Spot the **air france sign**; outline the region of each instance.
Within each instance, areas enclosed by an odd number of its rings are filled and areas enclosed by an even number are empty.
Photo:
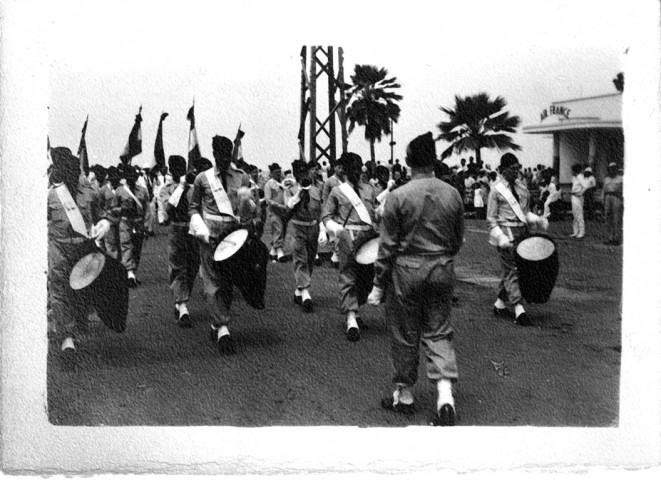
[[[561,116],[567,119],[569,116],[571,110],[563,106],[552,105],[547,109],[543,110],[540,115],[540,121],[544,121],[548,116],[552,115],[556,115]]]

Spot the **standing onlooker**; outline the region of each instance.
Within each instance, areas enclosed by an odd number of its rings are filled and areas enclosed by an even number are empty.
[[[488,193],[488,188],[484,183],[480,182],[476,182],[474,186],[473,202],[473,206],[476,214],[476,218],[482,220],[486,219],[486,206],[485,201],[487,197]]]
[[[476,180],[475,179],[475,173],[471,172],[467,172],[464,181],[464,192],[463,196],[464,208],[465,211],[469,212],[473,211],[474,201],[474,192]]]
[[[584,197],[585,185],[584,178],[582,174],[582,167],[579,163],[572,166],[572,182],[571,197],[573,221],[572,227],[574,232],[569,237],[583,238],[585,234],[584,211],[583,213],[584,203]]]
[[[604,207],[604,213],[607,225],[608,239],[603,243],[609,245],[621,245],[623,206],[623,177],[618,171],[617,164],[613,162],[608,165],[607,171],[607,175],[604,179],[602,194],[602,198]]]
[[[583,172],[585,189],[584,194],[584,214],[585,218],[589,219],[593,219],[594,213],[594,194],[597,185],[595,176],[593,175],[592,168],[588,166]]]

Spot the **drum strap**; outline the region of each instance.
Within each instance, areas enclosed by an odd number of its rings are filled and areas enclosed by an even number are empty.
[[[179,185],[176,188],[168,201],[168,203],[175,207],[177,207],[184,191],[184,190],[183,186]]]
[[[494,187],[505,199],[509,204],[512,209],[516,215],[522,222],[526,223],[526,218],[524,214],[518,201],[514,197],[511,191],[502,183],[497,183]]]
[[[141,215],[145,212],[143,206],[127,185],[124,185],[120,188],[123,188],[129,195],[134,201],[139,214]]]
[[[86,225],[82,215],[71,194],[65,185],[63,184],[55,188],[56,193],[65,210],[68,219],[74,231],[88,238],[89,238]]]
[[[235,217],[230,200],[218,177],[215,175],[215,168],[211,168],[205,172],[208,181],[218,209],[220,213],[234,217]]]
[[[373,225],[368,211],[366,207],[358,195],[355,191],[350,184],[345,182],[338,187],[343,194],[348,198],[354,207],[360,219],[365,223],[369,225]]]

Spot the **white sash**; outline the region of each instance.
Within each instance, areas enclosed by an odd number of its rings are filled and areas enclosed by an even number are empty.
[[[180,200],[184,191],[184,190],[183,186],[179,185],[176,188],[168,201],[168,203],[174,206],[175,207],[177,207]]]
[[[360,219],[365,223],[372,226],[372,221],[370,217],[369,213],[366,207],[358,195],[350,184],[345,182],[339,185],[338,187],[342,192],[350,201],[354,207]]]
[[[217,206],[220,213],[234,217],[235,217],[229,197],[224,189],[220,180],[215,173],[215,168],[211,168],[205,172]]]
[[[136,203],[137,211],[138,209],[139,214],[143,214],[144,212],[144,208],[142,204],[133,193],[128,186],[129,185],[123,185],[122,187]]]
[[[66,186],[63,184],[55,188],[56,193],[65,210],[68,219],[74,231],[88,238],[90,238],[82,215],[79,209]]]
[[[502,183],[497,183],[494,187],[507,201],[514,212],[521,222],[526,223],[526,217],[523,212],[518,201],[514,197],[511,191]]]

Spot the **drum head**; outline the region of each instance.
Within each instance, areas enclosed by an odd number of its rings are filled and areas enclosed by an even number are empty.
[[[246,241],[248,237],[248,229],[238,229],[225,237],[217,247],[214,253],[214,261],[223,261],[235,254],[243,245]]]
[[[358,249],[355,256],[357,263],[364,265],[369,265],[375,263],[378,255],[379,245],[379,236],[368,241]]]
[[[76,263],[70,275],[70,285],[72,289],[79,290],[89,286],[99,275],[103,269],[106,259],[105,255],[99,252],[95,252],[85,256]]]
[[[523,259],[533,261],[540,261],[548,258],[555,252],[555,246],[552,240],[541,236],[534,236],[522,240],[518,245],[516,249],[517,254]]]

